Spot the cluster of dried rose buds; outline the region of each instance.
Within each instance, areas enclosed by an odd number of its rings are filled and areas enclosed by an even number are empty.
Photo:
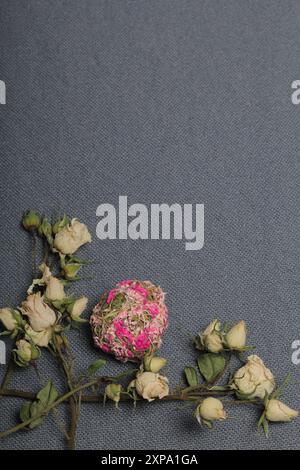
[[[55,334],[58,338],[66,326],[73,321],[78,322],[82,321],[80,317],[86,308],[88,300],[85,296],[77,298],[66,293],[65,288],[71,280],[76,280],[78,271],[84,264],[73,254],[84,244],[91,241],[91,236],[85,224],[73,218],[70,222],[66,216],[55,221],[51,224],[46,217],[42,218],[35,212],[30,210],[23,217],[23,227],[34,237],[38,234],[46,244],[46,251],[58,256],[59,268],[61,272],[57,275],[53,275],[47,263],[43,262],[39,267],[41,275],[33,280],[27,292],[28,296],[17,308],[0,308],[0,320],[6,330],[1,335],[10,335],[15,341],[14,357],[17,364],[21,366],[26,366],[38,359],[41,353],[41,348],[51,347]]]

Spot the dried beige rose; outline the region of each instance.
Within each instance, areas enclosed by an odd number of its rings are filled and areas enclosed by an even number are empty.
[[[47,347],[52,337],[53,333],[53,329],[54,328],[50,327],[42,331],[37,332],[28,325],[25,326],[26,337],[32,341],[35,345],[42,347]]]
[[[169,394],[168,379],[165,377],[156,373],[150,372],[145,372],[138,374],[135,383],[137,393],[145,399],[152,402],[155,398],[163,398]]]
[[[274,390],[275,385],[275,381],[273,375],[270,370],[266,367],[261,359],[256,355],[250,355],[247,359],[247,363],[241,368],[236,372],[233,378],[232,388],[246,395],[250,398],[254,398],[255,397],[259,398],[264,399],[266,393],[269,394]]]
[[[54,241],[54,246],[57,250],[63,254],[72,254],[76,252],[81,246],[88,242],[91,242],[91,236],[86,225],[80,222],[76,219],[72,219],[71,223],[56,234]]]
[[[46,286],[45,297],[50,300],[61,300],[65,298],[66,296],[64,290],[64,286],[62,282],[57,278],[53,276],[50,276],[46,283],[47,287]]]
[[[44,330],[54,325],[56,321],[56,317],[55,313],[44,301],[42,296],[40,292],[29,295],[26,300],[22,302],[21,307],[21,311],[23,315],[28,316],[29,321],[31,326],[35,331],[39,332]]]

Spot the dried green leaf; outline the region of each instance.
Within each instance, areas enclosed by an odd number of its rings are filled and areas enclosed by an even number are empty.
[[[97,359],[99,360],[94,361],[88,368],[87,372],[89,376],[91,376],[93,375],[101,368],[106,364],[106,360],[102,359]]]
[[[201,419],[203,425],[204,425],[210,429],[213,429],[213,422],[211,421],[202,419],[202,421]]]
[[[262,424],[263,426],[264,432],[266,437],[268,437],[269,433],[269,428],[268,421],[265,419],[264,419]]]
[[[128,370],[119,374],[115,376],[110,376],[109,379],[110,380],[113,382],[117,382],[122,379],[126,377],[134,375],[135,376],[139,370],[140,369],[128,369]]]
[[[41,402],[37,401],[38,402],[33,402],[30,408],[30,417],[33,418],[37,415],[37,419],[31,422],[28,427],[31,429],[33,429],[38,426],[42,424],[44,417],[42,416],[40,416],[43,411],[45,407],[44,406]]]
[[[193,387],[198,385],[198,379],[196,370],[192,367],[185,367],[184,370],[186,380],[189,386]]]
[[[37,400],[45,407],[47,407],[53,403],[54,403],[58,396],[58,393],[51,381],[49,381],[44,388],[39,391],[37,395]]]
[[[26,403],[22,404],[20,411],[20,418],[22,422],[24,422],[30,419],[31,415],[30,414],[30,408],[32,403],[30,402],[24,402]]]
[[[44,418],[43,414],[46,409],[55,402],[59,394],[50,380],[43,389],[38,392],[36,399],[33,403],[26,402],[21,406],[20,413],[20,418],[23,423],[31,419],[36,417],[28,426],[29,429],[33,429],[43,423]]]
[[[260,418],[257,425],[258,429],[261,429],[259,428],[263,425],[263,421],[265,420],[265,414],[266,416],[265,410],[260,417]]]
[[[207,382],[211,382],[215,380],[222,372],[226,366],[226,362],[225,358],[221,355],[212,353],[205,353],[200,356],[198,360],[198,366],[200,371],[204,378]]]
[[[195,347],[195,348],[201,351],[205,350],[204,349],[204,348],[201,337],[202,336],[198,335],[193,339],[193,343]]]

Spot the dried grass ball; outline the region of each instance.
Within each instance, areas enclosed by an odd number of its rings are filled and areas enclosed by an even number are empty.
[[[99,303],[94,308],[90,319],[95,345],[105,352],[113,354],[117,359],[124,362],[129,360],[133,361],[142,359],[146,353],[153,353],[160,347],[162,340],[162,336],[168,325],[168,311],[164,301],[165,295],[161,288],[153,284],[149,281],[129,280],[119,282],[114,289],[102,296]]]

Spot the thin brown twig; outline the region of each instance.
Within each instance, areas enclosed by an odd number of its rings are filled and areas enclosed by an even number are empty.
[[[13,355],[12,352],[5,372],[3,379],[1,383],[0,392],[0,399],[1,397],[1,391],[4,389],[6,389],[11,381],[14,369],[14,362]]]
[[[71,421],[70,428],[68,435],[69,437],[68,442],[68,446],[69,450],[75,450],[76,444],[76,436],[77,428],[79,417],[79,403],[77,395],[73,395],[69,401],[71,417]],[[56,347],[59,357],[62,366],[66,376],[69,389],[71,391],[74,387],[72,373],[72,362],[67,362],[61,350],[60,346],[56,341]]]
[[[36,276],[37,269],[36,256],[36,249],[37,243],[36,234],[34,230],[33,229],[30,233],[30,234],[32,237],[32,262],[33,278],[37,277]]]
[[[29,392],[13,389],[0,388],[0,397],[5,397],[24,398],[30,400],[35,400],[36,398],[36,394]]]
[[[207,390],[197,393],[199,394],[185,395],[180,394],[182,393],[177,393],[171,394],[161,399],[163,401],[179,401],[198,400],[204,397],[213,395],[222,397],[223,396],[229,396],[234,394],[234,391],[229,390],[227,391],[213,391]],[[0,395],[5,396],[9,396],[17,398],[25,398],[29,400],[36,400],[36,394],[29,392],[12,389],[0,389]],[[105,395],[100,393],[96,395],[94,394],[81,395],[80,401],[84,403],[90,403],[101,402],[104,396]],[[126,395],[121,396],[121,401],[130,401],[131,399]],[[102,382],[106,381],[106,378],[100,378],[105,380]],[[240,399],[239,402],[243,402]]]

